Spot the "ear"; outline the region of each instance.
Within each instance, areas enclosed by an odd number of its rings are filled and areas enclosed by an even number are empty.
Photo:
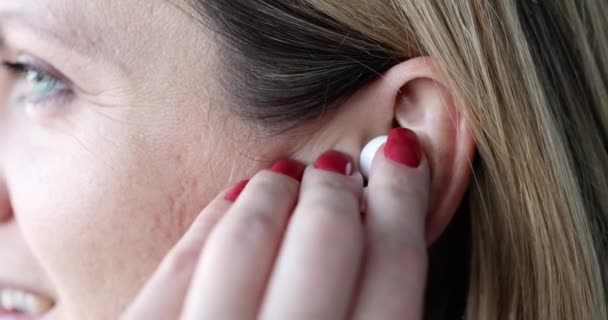
[[[472,171],[472,163],[476,149],[474,139],[462,116],[460,107],[456,105],[451,93],[434,67],[431,58],[415,58],[395,67],[389,71],[388,78],[402,79],[401,91],[397,93],[394,105],[394,116],[397,124],[401,127],[409,128],[416,132],[420,138],[429,161],[432,174],[431,204],[426,226],[427,245],[430,245],[439,238],[451,220],[459,207],[468,188]]]
[[[313,141],[316,152],[324,148],[333,148],[350,154],[355,160],[367,142],[378,136],[387,134],[392,127],[397,126],[409,128],[417,133],[429,162],[432,173],[431,206],[427,217],[426,230],[427,243],[429,246],[438,239],[450,222],[461,203],[468,186],[472,172],[472,163],[476,148],[473,137],[462,116],[459,106],[455,104],[452,95],[433,65],[432,58],[413,58],[396,66],[360,90],[339,107],[339,111],[324,125],[324,129]]]

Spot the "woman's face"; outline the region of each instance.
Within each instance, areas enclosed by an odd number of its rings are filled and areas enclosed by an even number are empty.
[[[135,294],[166,252],[185,230],[196,215],[219,190],[253,173],[270,161],[289,153],[286,141],[253,138],[253,130],[228,111],[216,82],[218,57],[212,34],[176,5],[166,0],[23,0],[19,1],[0,1],[1,57],[13,70],[0,72],[0,259],[0,288],[14,287],[51,297],[56,303],[51,315],[75,318],[114,318]]]

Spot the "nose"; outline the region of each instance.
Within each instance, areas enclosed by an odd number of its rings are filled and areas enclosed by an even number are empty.
[[[8,190],[4,180],[0,176],[0,224],[5,223],[11,220],[13,216],[12,207],[10,202]]]

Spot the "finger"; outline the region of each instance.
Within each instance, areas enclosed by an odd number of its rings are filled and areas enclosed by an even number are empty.
[[[329,169],[346,173],[346,163],[351,161],[335,152],[330,152],[322,156],[316,163],[317,168],[308,167],[302,184],[299,201],[289,225],[263,306],[260,319],[321,320],[343,319],[346,315],[363,251],[363,231],[359,207],[363,184],[360,174],[349,176],[323,170],[318,168]]]
[[[297,176],[297,179],[271,171],[263,171],[255,176],[211,235],[200,261],[186,305],[184,319],[233,319],[237,320],[257,319],[257,315],[264,291],[289,217],[296,203],[299,187],[299,180],[304,170],[304,166],[295,162],[282,162],[274,166],[273,170]]]
[[[247,182],[243,181],[233,189],[224,191],[209,204],[198,216],[185,234],[169,252],[123,317],[123,319],[177,319],[181,313],[185,297],[201,251],[210,232],[232,204],[223,196],[233,194]]]
[[[417,138],[413,132],[406,129],[393,129],[386,146],[380,150],[375,158],[367,191],[366,234],[367,242],[366,259],[359,296],[354,305],[353,319],[422,319],[422,311],[426,276],[427,256],[425,239],[424,235],[426,214],[428,209],[430,178],[428,163],[422,152]]]

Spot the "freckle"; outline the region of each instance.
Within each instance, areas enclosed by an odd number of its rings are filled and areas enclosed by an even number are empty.
[[[176,153],[174,156],[175,165],[176,164],[181,164],[179,165],[183,164],[184,160],[183,154],[182,156],[180,153]]]
[[[191,183],[190,186],[192,191],[198,190],[199,184],[199,178],[194,177],[196,178],[191,179]]]

